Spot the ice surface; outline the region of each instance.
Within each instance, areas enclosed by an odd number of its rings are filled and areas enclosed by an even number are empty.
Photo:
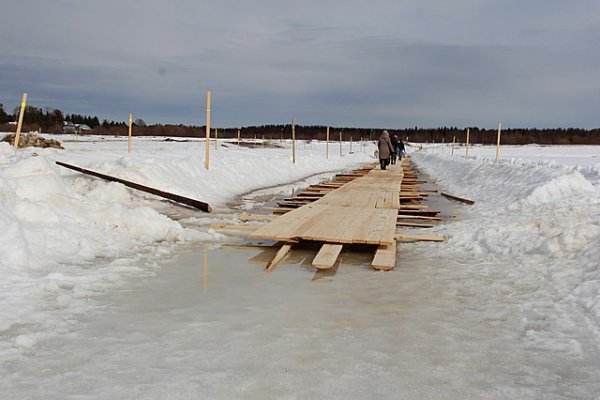
[[[372,150],[324,161],[324,143],[301,147],[298,165],[292,166],[288,149],[220,147],[209,172],[204,171],[201,143],[166,143],[154,138],[137,139],[131,156],[126,155],[126,141],[94,138],[94,142],[66,142],[66,150],[15,150],[0,143],[0,312],[0,346],[3,395],[9,398],[147,398],[454,398],[595,398],[600,391],[600,171],[598,146],[566,147],[504,146],[500,164],[493,163],[493,147],[474,147],[468,160],[438,148],[411,154],[420,169],[430,174],[445,191],[477,201],[473,206],[458,205],[459,214],[427,232],[446,236],[446,243],[400,244],[398,265],[394,273],[374,273],[368,269],[369,255],[342,254],[343,263],[335,276],[311,282],[310,250],[297,252],[272,275],[261,271],[270,255],[249,249],[215,248],[213,244],[233,241],[205,226],[214,222],[237,223],[227,205],[238,196],[260,187],[270,187],[322,172],[340,170],[371,159]],[[93,179],[54,166],[54,158],[213,203],[218,208],[213,215],[193,213],[115,184]],[[267,202],[273,190],[253,194],[243,209]]]
[[[223,217],[218,211],[235,197],[254,189],[271,186],[327,171],[339,171],[371,160],[366,151],[325,160],[324,145],[299,147],[297,163],[292,165],[290,148],[285,146],[279,149],[259,148],[253,149],[221,148],[212,155],[210,171],[204,169],[203,142],[164,142],[163,138],[135,138],[133,153],[127,154],[127,143],[121,139],[107,140],[103,137],[88,137],[84,140],[65,142],[66,150],[28,148],[16,151],[6,143],[0,143],[0,244],[2,251],[0,264],[0,351],[28,347],[16,342],[18,334],[37,332],[41,335],[51,335],[70,324],[70,318],[96,306],[90,299],[108,289],[123,284],[123,278],[153,273],[152,268],[138,268],[135,260],[159,257],[184,243],[220,240],[224,235],[206,228],[201,229],[188,219],[186,225],[165,215],[176,207],[153,196],[127,189],[123,185],[92,178],[57,166],[53,161],[58,160],[207,202],[217,208],[215,216],[196,212],[192,215],[208,215],[201,223],[207,224]]]

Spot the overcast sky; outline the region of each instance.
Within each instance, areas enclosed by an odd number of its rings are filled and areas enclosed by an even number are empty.
[[[201,125],[205,123],[206,91],[212,90],[212,126],[223,127],[286,123],[294,116],[299,124],[389,128],[453,126],[495,127],[499,121],[506,127],[600,127],[600,1],[596,0],[318,0],[144,0],[0,0],[0,101],[10,113],[19,104],[22,92],[28,92],[29,104],[125,122],[129,112],[149,123],[179,123]]]

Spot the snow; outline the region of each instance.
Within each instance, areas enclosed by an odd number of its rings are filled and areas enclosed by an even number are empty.
[[[186,221],[207,224],[223,218],[218,211],[227,212],[226,203],[235,197],[255,189],[292,181],[322,172],[341,170],[373,160],[365,151],[343,156],[333,155],[326,161],[324,144],[299,142],[297,163],[292,163],[289,142],[282,148],[239,148],[233,143],[212,152],[209,171],[204,168],[204,143],[199,141],[179,142],[165,142],[163,138],[135,138],[132,153],[128,155],[126,139],[88,136],[84,139],[62,135],[65,150],[28,148],[16,151],[8,143],[0,143],[0,246],[2,253],[0,260],[0,332],[4,340],[0,341],[0,353],[11,348],[32,348],[32,340],[17,339],[21,333],[52,335],[67,328],[73,317],[98,306],[91,298],[123,283],[125,277],[149,275],[153,270],[136,267],[135,259],[158,257],[185,243],[221,240],[225,236],[210,229],[193,229],[157,211],[170,208],[152,196],[130,190],[121,184],[88,177],[55,165],[57,160],[206,202],[217,208],[216,215]]]
[[[599,389],[600,289],[600,146],[502,146],[499,164],[492,146],[472,146],[467,160],[461,147],[451,156],[450,146],[407,147],[417,167],[446,192],[475,200],[474,206],[456,205],[456,215],[426,232],[446,236],[445,243],[400,244],[398,269],[385,274],[367,271],[368,256],[343,254],[344,264],[333,278],[310,283],[301,250],[287,262],[294,266],[269,275],[247,261],[257,255],[253,249],[213,251],[214,246],[231,240],[207,227],[212,223],[237,223],[229,205],[234,198],[264,187],[254,198],[277,192],[269,187],[373,161],[373,143],[361,148],[354,142],[355,154],[340,156],[330,147],[330,160],[325,160],[325,143],[299,143],[297,164],[292,164],[289,142],[283,148],[222,146],[211,152],[210,171],[205,171],[203,142],[165,142],[158,138],[135,138],[131,155],[126,153],[127,140],[92,137],[85,140],[63,135],[65,150],[25,149],[17,151],[0,142],[0,351],[7,395],[52,398],[198,398],[593,398]],[[89,177],[55,166],[55,159],[208,202],[217,209],[211,215],[185,210],[116,184]],[[202,257],[211,260],[202,270]]]
[[[575,302],[594,325],[596,332],[600,332],[600,219],[600,146],[502,146],[500,163],[495,163],[495,146],[477,146],[470,149],[468,160],[456,152],[453,157],[448,148],[442,150],[439,146],[427,148],[414,154],[414,159],[423,170],[435,177],[440,185],[452,194],[471,199],[477,203],[469,209],[469,219],[456,221],[440,230],[449,232],[446,250],[463,254],[473,254],[504,258],[513,265],[525,266],[539,272],[556,291],[556,302]]]

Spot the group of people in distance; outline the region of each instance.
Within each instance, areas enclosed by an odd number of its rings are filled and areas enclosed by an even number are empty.
[[[391,136],[391,138],[387,130],[384,130],[381,135],[378,142],[378,151],[381,169],[386,170],[387,165],[392,164],[396,164],[397,156],[401,162],[405,149],[404,144],[401,139],[400,141],[395,133]]]

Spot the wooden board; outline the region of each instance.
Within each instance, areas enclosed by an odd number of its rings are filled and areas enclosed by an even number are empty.
[[[319,251],[313,260],[312,265],[319,269],[328,269],[334,265],[341,251],[343,246],[340,244],[324,244]]]
[[[378,270],[389,271],[395,267],[396,259],[396,243],[394,242],[393,244],[385,245],[380,245],[377,250],[371,265],[374,269]]]
[[[350,243],[381,244],[393,244],[398,212],[400,207],[399,196],[403,175],[399,166],[394,166],[387,171],[374,170],[356,177],[338,189],[329,192],[307,204],[291,210],[275,220],[251,233],[250,237],[256,239],[266,239],[288,241],[292,239],[317,241],[340,244]],[[300,198],[292,202],[283,202],[287,205],[301,205],[304,199]]]
[[[291,243],[286,243],[280,248],[274,257],[267,265],[265,269],[266,272],[270,272],[287,256],[288,256],[293,244]]]

